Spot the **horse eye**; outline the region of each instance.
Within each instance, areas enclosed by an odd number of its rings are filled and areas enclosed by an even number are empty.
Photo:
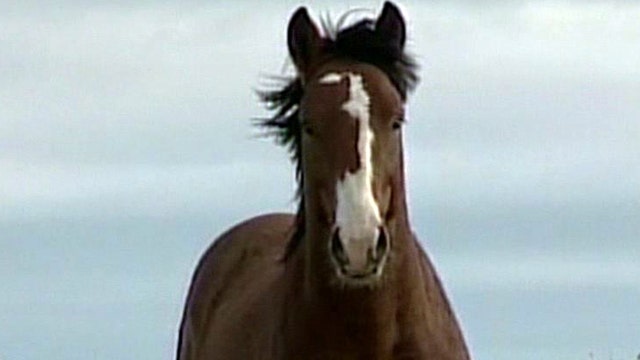
[[[303,132],[310,136],[312,136],[314,133],[314,129],[313,131],[312,127],[307,124],[302,124],[302,128]]]
[[[398,130],[403,126],[405,122],[405,118],[404,114],[400,113],[402,114],[398,114],[393,118],[392,127],[393,130]]]

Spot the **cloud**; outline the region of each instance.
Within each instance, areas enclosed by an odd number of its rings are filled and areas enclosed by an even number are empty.
[[[3,203],[0,220],[26,222],[55,218],[62,219],[123,219],[140,217],[153,218],[182,218],[190,216],[214,215],[225,212],[231,215],[251,212],[253,206],[261,203],[263,211],[293,208],[293,175],[286,176],[290,166],[285,162],[265,162],[258,164],[252,161],[235,161],[230,163],[205,166],[192,165],[152,166],[36,164],[32,165],[0,163],[0,168],[7,176],[0,177],[0,197]],[[245,196],[250,189],[269,189],[269,191],[256,191],[249,199]]]
[[[0,91],[4,106],[0,110],[3,157],[31,160],[52,159],[73,162],[214,162],[237,155],[238,141],[256,134],[249,129],[250,118],[265,114],[252,91],[263,69],[276,69],[268,59],[281,59],[283,53],[271,56],[280,27],[269,32],[275,34],[256,42],[244,15],[248,8],[240,6],[199,6],[181,9],[165,5],[145,7],[98,6],[80,9],[68,8],[55,16],[36,10],[12,16],[4,14],[7,28],[0,57],[3,80]],[[233,37],[219,36],[232,24],[234,28]]]
[[[634,19],[640,14],[640,6],[634,3],[572,3],[544,2],[489,6],[481,8],[459,4],[422,4],[412,19],[412,49],[421,58],[423,65],[423,83],[412,99],[407,130],[411,173],[414,192],[428,192],[428,199],[443,204],[475,204],[480,207],[545,202],[577,203],[611,201],[638,196],[640,180],[640,107],[640,73],[636,65],[640,59],[640,48],[632,46],[640,31]]]
[[[530,255],[523,258],[522,253],[494,254],[494,257],[472,257],[460,256],[442,257],[440,262],[447,264],[448,275],[452,277],[450,282],[460,289],[480,291],[491,291],[513,289],[539,290],[553,288],[561,289],[566,288],[633,288],[637,283],[637,279],[640,275],[640,268],[636,264],[636,260],[623,254],[618,253],[607,258],[600,256],[595,257],[551,255]],[[501,266],[494,266],[499,262]]]

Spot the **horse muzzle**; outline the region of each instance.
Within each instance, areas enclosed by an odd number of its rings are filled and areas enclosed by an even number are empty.
[[[348,282],[365,282],[374,281],[380,277],[384,269],[385,263],[390,251],[390,241],[388,232],[384,226],[380,226],[366,233],[353,236],[341,232],[339,226],[334,229],[330,242],[330,255],[337,272],[339,278]]]

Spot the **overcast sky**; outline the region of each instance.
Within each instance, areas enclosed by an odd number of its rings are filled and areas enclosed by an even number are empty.
[[[239,178],[263,179],[265,166],[277,166],[280,182],[291,181],[283,152],[262,140],[256,140],[248,119],[266,115],[253,93],[265,76],[291,70],[285,61],[284,28],[294,5],[282,3],[254,12],[254,3],[240,2],[225,6],[191,2],[185,5],[148,1],[137,5],[76,2],[44,4],[26,2],[2,12],[0,139],[0,194],[5,205],[2,218],[14,218],[25,203],[37,205],[43,213],[56,201],[55,213],[81,205],[87,198],[104,196],[110,203],[131,191],[162,192],[170,186],[179,198],[198,191],[203,196],[213,196],[200,175],[235,172],[221,180],[236,184]],[[494,201],[579,201],[623,199],[640,188],[640,105],[640,49],[635,41],[640,35],[640,6],[631,2],[550,2],[510,5],[485,1],[484,5],[424,3],[403,5],[409,24],[409,50],[420,59],[423,82],[409,104],[410,125],[407,130],[412,188],[420,192],[428,180],[430,197],[443,192],[462,201],[478,195]],[[354,5],[310,5],[315,13],[339,14]],[[138,211],[156,213],[158,203]],[[365,2],[359,6],[378,10],[375,2]],[[149,201],[163,201],[151,195]]]
[[[162,273],[167,275],[171,314],[159,341],[171,342],[188,275],[209,238],[234,222],[262,212],[293,209],[293,177],[286,153],[251,127],[251,118],[268,115],[254,94],[268,82],[268,75],[291,74],[292,68],[286,60],[285,27],[298,2],[284,0],[266,7],[255,2],[153,1],[131,2],[66,1],[55,2],[25,1],[0,5],[0,225],[0,281],[14,312],[21,300],[39,296],[36,287],[19,285],[64,268],[63,262],[45,270],[37,260],[53,251],[73,259],[84,258],[100,250],[104,259],[135,257],[150,241],[142,240],[129,255],[122,253],[122,239],[136,240],[130,224],[138,220],[150,230],[160,225],[191,230],[164,240]],[[458,306],[472,343],[484,359],[497,359],[511,350],[490,352],[500,345],[498,333],[488,336],[475,312],[511,306],[515,315],[532,309],[513,308],[522,298],[500,297],[478,305],[477,294],[488,288],[512,291],[525,282],[530,290],[578,287],[615,289],[624,295],[600,306],[585,302],[591,325],[615,318],[602,328],[640,332],[640,312],[625,301],[640,291],[640,4],[630,1],[533,1],[401,2],[408,24],[408,49],[420,61],[422,82],[409,101],[405,134],[411,216],[416,230],[439,266]],[[628,358],[640,344],[629,341],[594,343],[599,335],[586,331],[572,346],[551,348],[549,355],[581,349],[575,358],[586,359],[591,349],[604,358],[612,351]],[[329,14],[335,16],[355,7],[380,12],[379,2],[315,2],[306,2],[314,16]],[[3,323],[0,344],[14,350],[7,359],[39,358],[18,345]],[[98,229],[111,229],[99,239],[65,229],[61,224],[99,224]],[[125,275],[112,281],[113,295],[155,279],[124,285]],[[80,294],[73,280],[62,281],[50,291]],[[142,273],[159,277],[153,260]],[[509,332],[518,332],[523,324],[507,320]],[[82,261],[67,274],[72,278],[86,266]],[[138,358],[158,358],[157,353],[141,351]],[[518,358],[545,358],[532,350]],[[26,238],[40,239],[51,246],[40,246],[39,240],[25,245]],[[0,310],[0,320],[18,321]],[[49,226],[58,227],[55,236],[46,234]],[[610,314],[604,310],[616,307],[620,313]],[[71,245],[57,248],[59,240]],[[150,340],[149,350],[158,346]]]

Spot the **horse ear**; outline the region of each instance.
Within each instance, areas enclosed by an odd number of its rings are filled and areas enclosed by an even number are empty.
[[[322,39],[318,30],[312,21],[305,7],[300,7],[292,16],[288,26],[287,35],[287,42],[290,55],[299,73],[304,74],[314,57],[318,55],[321,49]]]
[[[406,37],[406,29],[404,20],[400,11],[397,6],[387,0],[384,4],[382,11],[375,24],[375,31],[394,45],[398,49],[402,50],[404,48]]]

